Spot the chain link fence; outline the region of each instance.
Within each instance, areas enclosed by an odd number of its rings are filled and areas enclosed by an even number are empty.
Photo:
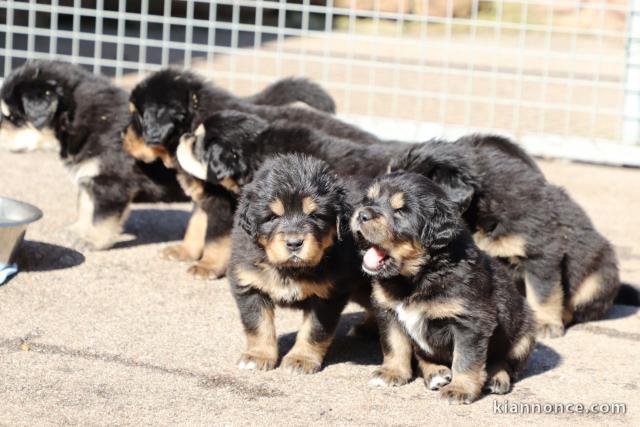
[[[415,140],[438,136],[451,137],[470,132],[498,132],[513,136],[534,154],[616,164],[640,165],[640,1],[598,0],[380,0],[218,1],[17,0],[0,2],[0,71],[5,75],[29,58],[54,58],[79,64],[95,72],[110,75],[129,88],[146,73],[171,65],[194,69],[213,78],[216,83],[239,94],[252,93],[280,76],[301,75],[317,80],[334,95],[342,117],[389,138]]]

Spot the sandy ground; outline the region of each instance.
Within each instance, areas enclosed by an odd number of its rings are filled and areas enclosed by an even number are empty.
[[[139,236],[133,243],[106,252],[80,253],[72,249],[60,229],[73,220],[75,192],[65,171],[54,153],[12,154],[0,151],[0,194],[34,203],[44,210],[44,218],[30,229],[20,259],[22,272],[0,288],[0,425],[68,424],[189,425],[262,425],[285,424],[353,425],[500,424],[562,423],[639,425],[640,421],[640,369],[636,360],[640,350],[640,317],[636,307],[616,306],[607,320],[571,328],[564,338],[539,342],[524,378],[505,397],[488,396],[470,406],[450,407],[416,380],[404,387],[389,389],[368,387],[368,377],[382,358],[375,342],[344,336],[349,325],[361,317],[356,306],[348,309],[322,371],[314,376],[293,376],[279,370],[259,374],[236,370],[235,362],[244,346],[238,315],[225,281],[192,281],[185,273],[186,265],[160,260],[157,252],[169,242],[180,239],[190,208],[186,205],[137,205],[126,225],[126,231]],[[551,181],[564,185],[589,212],[600,229],[615,243],[621,262],[623,281],[640,285],[640,226],[637,213],[640,209],[640,171],[544,161],[540,163]],[[506,401],[521,403],[626,403],[627,415],[495,415],[494,404]],[[297,312],[281,311],[277,316],[281,355],[290,347],[301,316]]]

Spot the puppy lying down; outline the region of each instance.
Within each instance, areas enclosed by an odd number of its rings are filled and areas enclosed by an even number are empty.
[[[384,359],[383,365],[375,373],[371,383],[383,385],[397,385],[405,383],[412,377],[411,359],[414,351],[427,388],[438,392],[452,403],[471,403],[479,397],[483,388],[492,393],[508,393],[512,383],[525,366],[535,341],[535,325],[532,313],[502,264],[479,250],[459,216],[456,206],[449,201],[442,189],[426,177],[410,173],[395,173],[376,179],[351,217],[351,228],[362,251],[362,269],[373,278],[373,300],[378,318]]]
[[[296,373],[314,373],[321,368],[325,354],[332,341],[341,313],[350,298],[364,306],[369,307],[370,280],[360,271],[357,253],[347,226],[350,210],[341,181],[333,174],[326,163],[299,155],[278,156],[266,162],[256,174],[256,179],[244,188],[236,215],[232,236],[232,252],[228,275],[231,288],[239,310],[246,337],[246,349],[239,361],[239,367],[245,369],[269,370],[275,367],[278,357],[278,350],[274,320],[274,307],[284,307],[302,310],[303,322],[293,347],[281,362],[283,367]]]

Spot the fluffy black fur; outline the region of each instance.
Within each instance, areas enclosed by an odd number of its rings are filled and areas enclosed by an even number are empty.
[[[534,343],[534,321],[532,313],[502,264],[478,249],[460,216],[456,206],[439,186],[424,176],[410,173],[395,173],[374,180],[362,203],[356,207],[350,225],[363,250],[363,270],[374,278],[373,299],[377,307],[382,346],[385,359],[383,366],[374,373],[373,383],[396,384],[408,381],[411,374],[410,352],[406,351],[408,341],[415,347],[427,388],[440,390],[441,396],[455,403],[469,403],[478,398],[483,386],[493,393],[507,393],[515,376],[525,367]]]
[[[185,198],[176,180],[175,172],[169,171],[157,162],[146,164],[134,160],[122,150],[122,134],[129,122],[128,103],[128,94],[104,78],[92,75],[78,66],[56,61],[33,60],[13,71],[5,80],[1,92],[3,115],[3,133],[10,127],[12,132],[42,132],[49,130],[59,142],[61,157],[79,187],[78,221],[72,228],[85,244],[95,249],[104,249],[109,247],[117,240],[130,203],[134,200],[157,201],[177,201]]]
[[[285,106],[295,102],[299,102],[320,111],[332,114],[336,114],[336,106],[332,97],[321,87],[315,83],[305,78],[284,78],[270,85],[262,91],[256,94],[242,99],[254,105],[273,106]]]
[[[304,314],[304,321],[294,346],[282,361],[282,366],[294,372],[313,373],[320,369],[326,351],[330,344],[342,311],[350,297],[368,307],[369,280],[358,268],[357,253],[347,226],[350,210],[345,190],[340,180],[324,162],[299,155],[289,155],[272,158],[257,172],[255,181],[245,187],[240,200],[232,237],[232,256],[228,274],[231,288],[239,309],[247,340],[247,348],[239,362],[240,368],[266,370],[274,368],[278,357],[273,315],[274,306],[301,309]]]
[[[179,177],[187,194],[197,194],[197,210],[206,207],[207,225],[207,237],[204,251],[184,250],[188,246],[196,246],[186,240],[195,233],[187,233],[183,245],[166,248],[162,253],[165,258],[183,260],[206,258],[229,259],[222,243],[229,236],[233,216],[225,214],[233,211],[233,193],[238,190],[234,185],[227,185],[223,188],[214,188],[217,183],[206,184],[185,173],[175,159],[176,150],[180,136],[194,130],[208,115],[224,109],[234,109],[250,111],[269,117],[286,117],[292,120],[314,121],[327,127],[338,121],[328,114],[335,111],[335,104],[329,95],[316,84],[305,79],[284,79],[273,84],[254,96],[243,98],[237,97],[214,85],[192,72],[167,69],[153,74],[136,86],[130,96],[131,124],[127,130],[125,145],[132,156],[143,161],[162,160],[166,167],[178,169]],[[188,270],[197,277],[220,277],[227,270],[223,261],[215,264],[201,262]],[[355,138],[362,138],[371,136],[345,125],[336,126]],[[307,103],[312,109],[282,106],[297,102]],[[204,187],[204,191],[194,190],[193,186]],[[318,108],[327,112],[317,111],[312,108]]]
[[[346,125],[329,114],[335,112],[335,105],[331,97],[317,85],[305,79],[284,79],[266,88],[259,94],[246,98],[237,97],[214,85],[195,73],[170,69],[166,69],[153,74],[138,84],[132,91],[130,100],[132,104],[132,129],[150,146],[160,145],[174,155],[181,135],[192,131],[210,115],[223,110],[237,110],[256,114],[268,120],[284,119],[296,122],[303,122],[325,130],[332,134],[343,135],[351,139],[368,141],[376,137],[352,126]],[[304,102],[312,109],[286,106],[296,102]]]
[[[462,146],[473,146],[473,150],[450,151],[449,155],[456,157],[460,179],[449,179],[448,192],[457,192],[468,206],[463,216],[479,247],[494,256],[506,259],[521,276],[525,285],[527,298],[538,319],[540,336],[558,336],[563,334],[565,326],[577,322],[600,319],[611,306],[619,288],[619,277],[615,253],[610,243],[596,231],[587,215],[564,190],[549,183],[536,168],[522,168],[522,160],[517,156],[507,155],[503,149],[484,143],[486,137],[470,136],[461,139]],[[394,160],[390,169],[423,173],[442,160],[441,153],[434,153],[431,146],[416,146]],[[436,181],[441,182],[441,177],[435,176]]]

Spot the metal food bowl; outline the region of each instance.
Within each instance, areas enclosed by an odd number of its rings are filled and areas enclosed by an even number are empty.
[[[28,225],[38,220],[42,217],[42,211],[36,207],[29,204],[8,198],[0,197],[0,264],[8,264],[12,262],[16,253],[22,242]]]

